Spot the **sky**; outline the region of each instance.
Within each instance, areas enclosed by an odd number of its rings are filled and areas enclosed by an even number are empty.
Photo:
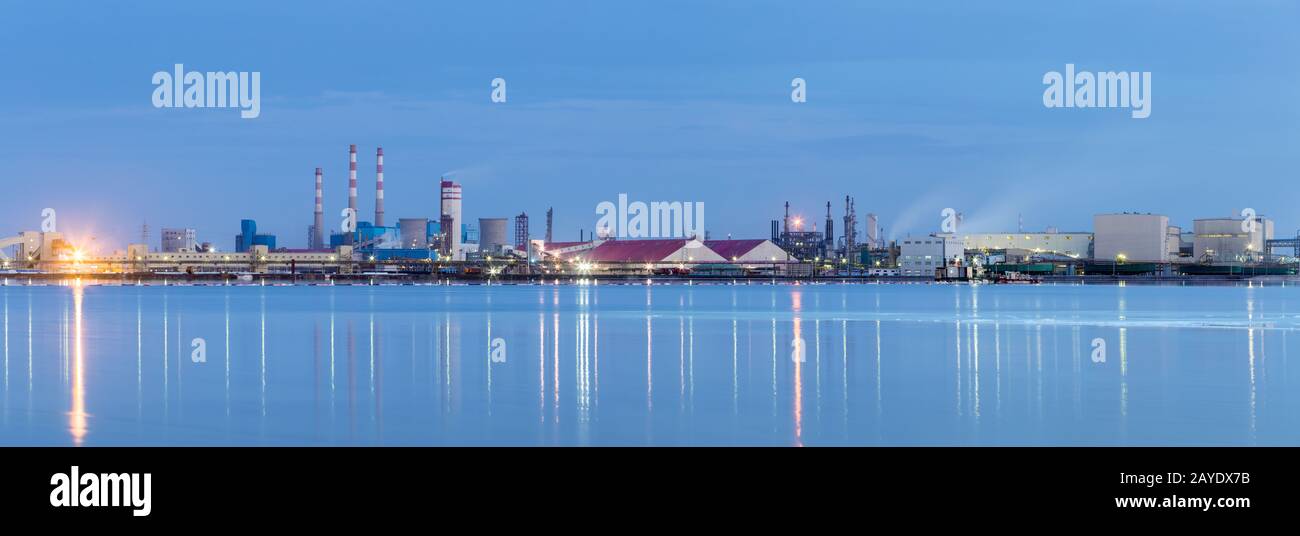
[[[0,238],[41,227],[43,208],[56,209],[58,230],[104,254],[138,241],[146,221],[156,248],[161,227],[189,227],[224,251],[233,248],[240,219],[251,218],[286,247],[305,247],[313,208],[314,168],[324,167],[326,223],[334,230],[346,201],[347,145],[358,144],[359,217],[373,219],[375,147],[385,148],[386,219],[438,217],[438,177],[447,175],[463,185],[465,220],[530,214],[532,237],[542,237],[547,207],[555,207],[555,240],[574,240],[594,227],[602,200],[704,202],[705,226],[713,237],[764,237],[788,200],[794,213],[820,223],[831,200],[838,233],[845,195],[855,196],[859,221],[876,212],[888,238],[939,231],[944,207],[963,212],[966,231],[1038,230],[1090,231],[1093,214],[1130,211],[1168,214],[1172,224],[1190,227],[1194,218],[1232,216],[1247,207],[1275,220],[1278,236],[1300,228],[1300,212],[1286,200],[1300,196],[1300,98],[1300,3],[1289,0],[1006,2],[717,1],[277,2],[4,2],[0,58],[0,163],[6,186],[0,198]],[[230,109],[154,108],[152,76],[179,63],[187,70],[260,72],[261,115],[251,120]],[[1043,75],[1069,63],[1081,71],[1151,71],[1151,117],[1136,120],[1124,109],[1046,108]],[[805,79],[807,102],[791,102],[791,79]],[[492,79],[506,80],[506,103],[492,103]]]

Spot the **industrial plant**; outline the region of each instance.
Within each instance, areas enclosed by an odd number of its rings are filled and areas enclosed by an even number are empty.
[[[327,232],[324,208],[325,179],[322,167],[314,168],[314,204],[304,248],[290,248],[274,234],[260,233],[255,219],[240,219],[232,251],[219,251],[211,241],[201,241],[193,228],[162,228],[158,245],[150,247],[147,226],[142,226],[141,241],[109,255],[92,255],[57,232],[23,231],[0,241],[0,272],[38,277],[73,274],[109,277],[214,279],[228,281],[270,280],[337,281],[388,279],[405,281],[498,280],[591,280],[603,278],[738,278],[874,280],[982,280],[1001,282],[1111,278],[1164,280],[1296,275],[1300,238],[1275,238],[1273,221],[1248,209],[1236,216],[1194,219],[1190,232],[1172,224],[1166,215],[1133,212],[1095,215],[1092,230],[1064,232],[1052,227],[1040,232],[967,230],[958,212],[950,230],[887,240],[876,213],[868,213],[860,224],[854,196],[846,195],[838,218],[827,200],[823,225],[792,212],[786,201],[781,218],[771,220],[767,238],[714,239],[708,235],[672,238],[626,239],[578,230],[578,241],[554,241],[553,209],[547,207],[544,236],[533,239],[526,210],[515,216],[465,218],[462,209],[464,187],[447,176],[437,180],[437,215],[401,215],[389,227],[384,204],[384,149],[375,149],[375,204],[372,218],[362,219],[357,202],[357,145],[348,146],[347,205],[340,230]]]

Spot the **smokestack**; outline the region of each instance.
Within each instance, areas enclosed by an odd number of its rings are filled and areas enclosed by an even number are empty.
[[[377,171],[376,194],[375,217],[375,225],[378,227],[384,227],[384,185],[383,162],[383,150],[381,146],[377,150]]]
[[[310,248],[315,249],[323,249],[325,244],[323,230],[323,173],[322,168],[318,167],[315,170],[315,197],[314,220],[313,230]]]
[[[783,235],[789,232],[790,221],[789,210],[789,204],[788,200],[785,204],[785,211],[783,223]]]
[[[356,161],[356,145],[349,145],[349,163],[348,207],[354,218],[358,218],[359,216],[356,211],[357,205]],[[349,233],[344,236],[344,244],[352,244],[356,235],[354,227],[353,232]]]
[[[357,207],[357,183],[356,176],[357,168],[356,145],[354,144],[349,146],[349,181],[348,186],[349,190],[348,197],[348,208],[355,211]]]
[[[441,192],[441,227],[444,238],[444,250],[456,260],[464,260],[460,258],[461,238],[460,228],[463,224],[461,209],[462,189],[460,185],[443,177],[440,184]]]
[[[830,253],[829,249],[833,249],[834,245],[834,240],[833,219],[831,209],[831,202],[827,200],[826,207],[826,218],[824,243],[826,244],[827,254],[828,256]]]

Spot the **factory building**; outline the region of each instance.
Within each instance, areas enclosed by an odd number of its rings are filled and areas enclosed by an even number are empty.
[[[398,223],[400,247],[404,249],[428,249],[429,226],[431,222],[426,218],[399,218]]]
[[[377,226],[367,221],[359,221],[355,233],[335,233],[330,236],[330,248],[336,248],[342,245],[351,245],[358,251],[367,251],[378,248],[397,248],[401,245],[398,228]],[[349,244],[348,240],[353,241]]]
[[[900,253],[898,259],[898,265],[899,275],[908,276],[934,276],[937,268],[947,266],[949,262],[960,262],[963,258],[965,249],[961,240],[952,236],[940,236],[933,235],[922,237],[906,237],[900,241]]]
[[[1151,214],[1120,213],[1094,215],[1094,259],[1102,261],[1116,261],[1163,262],[1169,259],[1169,221],[1167,216]]]
[[[6,261],[10,260],[5,251],[10,248],[14,248],[14,259],[21,261],[26,260],[33,261],[54,260],[67,253],[72,248],[63,238],[62,233],[54,232],[24,231],[14,237],[6,238],[0,238],[0,261]]]
[[[1049,229],[1048,232],[1034,233],[962,233],[961,238],[965,249],[980,251],[1021,249],[1036,253],[1053,254],[1077,258],[1091,258],[1093,239],[1092,233],[1076,232],[1062,233]]]
[[[278,272],[349,272],[352,250],[350,246],[343,246],[331,251],[300,250],[296,251],[274,251],[263,245],[252,245],[246,252],[159,252],[149,253],[145,244],[129,244],[125,253],[87,259],[86,263],[95,263],[118,269],[124,272],[155,271],[214,273],[247,271],[255,273]]]
[[[769,265],[774,262],[788,262],[795,259],[769,239],[719,240],[677,239],[652,239],[614,240],[599,239],[587,242],[565,242],[542,244],[544,254],[554,260],[599,263],[631,263],[674,266],[685,264],[738,264]]]
[[[192,229],[163,228],[161,231],[161,246],[160,251],[173,253],[178,252],[191,252],[197,250],[196,230]]]
[[[1180,256],[1181,248],[1181,241],[1182,229],[1178,226],[1171,225],[1167,227],[1166,238],[1166,258],[1169,260],[1175,260]]]
[[[604,263],[639,263],[673,265],[726,261],[723,257],[707,247],[700,239],[684,239],[605,240],[596,247],[574,253],[568,257],[579,262]]]
[[[428,223],[426,227],[426,240],[429,246],[432,247],[439,243],[439,237],[441,233],[441,229],[440,222],[436,220],[428,220]]]
[[[1199,262],[1254,262],[1263,256],[1265,241],[1273,239],[1273,221],[1261,216],[1256,216],[1252,221],[1239,218],[1210,218],[1193,220],[1193,258]]]
[[[235,251],[241,253],[249,251],[254,246],[266,246],[268,250],[276,250],[276,236],[269,234],[258,234],[256,222],[250,219],[243,219],[240,224],[241,232],[235,239],[236,244]]]
[[[437,260],[437,251],[426,248],[390,248],[388,249],[375,249],[368,252],[368,258],[378,261],[407,260]]]
[[[606,240],[593,240],[595,241],[559,242],[544,242],[538,249],[539,253],[544,257],[550,257],[554,259],[560,259],[567,258],[577,253],[595,248],[601,244]]]
[[[790,205],[786,201],[784,217],[780,224],[781,233],[772,239],[778,246],[791,255],[794,259],[803,260],[811,260],[822,257],[830,257],[833,252],[833,241],[830,233],[818,232],[814,223],[812,231],[803,231],[803,218],[790,215]],[[830,216],[828,202],[827,231],[831,231],[830,226],[832,220]],[[775,233],[776,227],[774,219],[773,232]]]
[[[743,263],[758,263],[790,260],[789,254],[775,243],[766,239],[733,239],[731,240],[705,240],[704,245],[724,259],[729,261]]]

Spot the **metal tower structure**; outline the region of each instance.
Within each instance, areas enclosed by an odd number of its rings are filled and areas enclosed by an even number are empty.
[[[527,252],[529,236],[529,219],[525,211],[515,218],[515,231],[514,244],[516,250]]]
[[[552,233],[553,225],[553,208],[548,208],[546,215],[546,225],[545,242],[548,244],[553,242],[553,237]]]

